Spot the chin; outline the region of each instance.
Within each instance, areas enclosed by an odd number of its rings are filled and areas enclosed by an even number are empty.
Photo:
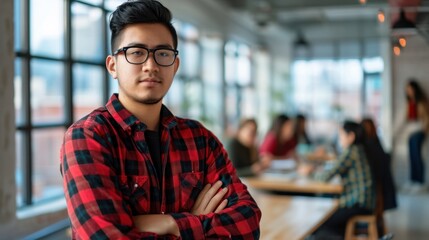
[[[139,100],[140,103],[148,105],[154,105],[160,103],[158,102],[162,102],[163,98],[162,97],[160,98],[143,98]]]

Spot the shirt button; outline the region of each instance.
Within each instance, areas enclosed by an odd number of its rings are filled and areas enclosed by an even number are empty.
[[[136,182],[134,185],[134,188],[137,188],[138,186],[138,184]]]

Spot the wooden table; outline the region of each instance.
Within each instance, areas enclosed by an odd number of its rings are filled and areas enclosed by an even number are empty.
[[[250,191],[262,212],[262,218],[260,223],[261,231],[261,239],[268,240],[301,240],[316,230],[323,222],[327,220],[338,207],[338,200],[333,198],[306,197],[298,196],[293,196],[275,195],[259,192]]]
[[[248,186],[254,189],[272,191],[287,192],[302,193],[325,194],[341,194],[343,188],[339,180],[341,179],[333,179],[333,181],[326,183],[322,182],[318,182],[304,177],[299,176],[292,179],[288,178],[259,176],[261,177],[250,177],[242,178],[242,181]]]

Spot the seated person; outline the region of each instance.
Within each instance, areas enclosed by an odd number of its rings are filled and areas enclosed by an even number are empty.
[[[344,149],[338,159],[331,168],[314,174],[314,179],[322,181],[329,181],[336,175],[340,175],[343,187],[343,191],[340,197],[339,209],[315,232],[315,239],[337,239],[333,237],[339,237],[339,239],[344,239],[345,230],[347,222],[350,218],[356,215],[367,214],[371,214],[375,206],[375,193],[371,175],[371,171],[368,163],[365,154],[362,144],[362,130],[359,124],[351,121],[345,121],[342,128],[339,133],[340,146]],[[311,172],[312,168],[308,166],[304,166],[299,169],[299,173],[307,174]]]
[[[250,176],[260,174],[264,168],[263,164],[259,160],[258,151],[255,143],[257,135],[257,124],[254,118],[247,119],[243,119],[240,123],[236,136],[231,139],[228,143],[227,148],[229,156],[232,161],[234,166],[236,169],[239,176]]]
[[[264,161],[270,161],[276,159],[286,159],[290,158],[297,159],[295,150],[297,145],[297,140],[294,133],[294,125],[292,120],[287,115],[283,115],[283,114],[276,117],[273,122],[272,126],[270,130],[265,137],[260,147],[260,154]]]
[[[377,135],[375,124],[371,118],[364,118],[361,123],[362,126],[365,133],[364,146],[367,158],[372,172],[373,180],[376,185],[380,190],[382,194],[383,206],[384,210],[393,209],[397,207],[396,194],[396,189],[394,184],[392,175],[391,170],[391,160],[390,155],[385,152],[383,148]]]
[[[296,116],[295,125],[295,137],[297,140],[298,144],[302,144],[311,145],[312,143],[312,142],[308,136],[306,129],[306,118],[303,114],[299,114]]]

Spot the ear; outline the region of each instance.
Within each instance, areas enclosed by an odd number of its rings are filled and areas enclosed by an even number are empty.
[[[116,60],[114,56],[110,55],[108,55],[106,59],[106,68],[110,75],[115,79],[117,79],[116,62]]]

